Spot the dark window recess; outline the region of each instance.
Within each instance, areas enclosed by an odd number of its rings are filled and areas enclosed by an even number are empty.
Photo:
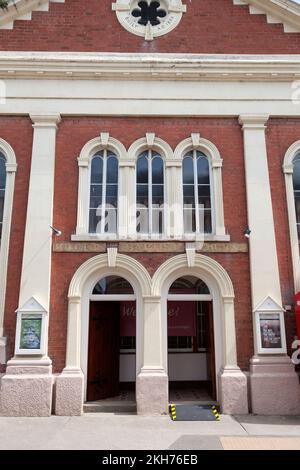
[[[163,18],[167,16],[167,12],[164,9],[160,8],[160,1],[151,1],[149,6],[147,1],[138,1],[138,7],[132,11],[132,17],[139,18],[138,23],[145,26],[150,22],[151,26],[155,26],[160,24],[160,18]]]
[[[120,338],[120,349],[123,350],[128,350],[128,352],[133,351],[135,351],[136,347],[136,337],[134,336],[123,336],[121,337]]]

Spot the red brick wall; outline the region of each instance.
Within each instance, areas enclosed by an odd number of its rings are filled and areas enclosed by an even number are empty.
[[[8,117],[0,116],[0,137],[7,141],[11,145],[15,152],[18,165],[16,176],[13,208],[9,258],[6,296],[5,313],[4,322],[5,334],[8,340],[8,357],[13,356],[14,347],[15,327],[16,315],[15,311],[18,306],[20,283],[24,238],[30,169],[32,145],[32,124],[29,118],[17,117]]]
[[[170,33],[151,42],[147,42],[140,38],[128,32],[120,25],[112,8],[112,0],[90,0],[86,2],[79,0],[66,0],[64,4],[51,3],[49,12],[33,12],[32,21],[16,21],[13,30],[0,30],[0,50],[65,51],[139,52],[144,53],[166,52],[179,53],[251,53],[255,54],[268,53],[284,54],[289,53],[298,53],[300,45],[300,34],[284,33],[282,24],[267,24],[266,15],[250,15],[247,6],[234,6],[232,0],[185,0],[188,9],[178,27]]]
[[[285,154],[290,145],[300,139],[300,119],[270,119],[266,133],[267,143],[268,159],[274,218],[276,237],[281,283],[282,296],[284,305],[290,305],[293,301],[294,288],[289,232],[285,182],[282,166]],[[291,339],[295,331],[293,317],[288,311],[285,316],[287,329],[288,347],[291,345]]]
[[[236,119],[211,119],[153,118],[149,119],[131,118],[64,118],[58,129],[57,140],[54,223],[63,233],[59,241],[69,241],[76,228],[77,206],[78,171],[77,158],[86,142],[105,131],[119,140],[128,148],[132,142],[150,132],[155,132],[157,136],[167,141],[173,148],[193,132],[200,132],[202,137],[212,141],[218,148],[224,161],[223,175],[224,191],[225,224],[233,242],[244,242],[243,231],[246,225],[246,207],[242,133]],[[93,254],[63,254],[55,253],[53,257],[51,303],[51,317],[49,341],[49,355],[54,359],[56,372],[64,368],[67,325],[67,295],[69,284],[76,269]],[[237,337],[237,346],[240,366],[248,369],[249,359],[253,353],[252,324],[251,317],[249,267],[248,254],[225,254],[212,256],[227,269],[233,281],[236,295]],[[134,254],[129,254],[142,263],[152,276],[155,270],[173,254]]]

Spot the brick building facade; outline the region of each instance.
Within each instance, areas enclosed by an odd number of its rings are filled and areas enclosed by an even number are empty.
[[[224,413],[298,414],[300,409],[299,382],[291,356],[295,337],[294,296],[300,289],[299,243],[300,139],[299,87],[300,59],[300,7],[290,0],[233,0],[161,0],[156,10],[148,0],[143,7],[133,0],[88,0],[50,0],[31,2],[20,0],[0,13],[0,219],[2,229],[0,255],[0,414],[11,416],[81,415],[84,403],[111,397],[131,388],[139,414],[166,414],[170,396],[178,390],[190,389],[218,403]]]

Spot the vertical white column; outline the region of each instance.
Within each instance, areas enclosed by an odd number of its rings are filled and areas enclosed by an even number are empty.
[[[19,302],[21,308],[31,297],[35,297],[45,308],[49,313],[50,294],[52,231],[49,226],[52,225],[53,211],[54,180],[56,135],[57,125],[60,121],[60,116],[57,114],[53,115],[31,115],[34,131],[28,201],[22,269]]]
[[[279,272],[271,195],[265,135],[265,125],[268,119],[268,115],[242,115],[239,119],[244,135],[244,153],[246,180],[248,223],[251,232],[249,240],[250,250],[251,283],[252,295],[252,304],[254,308],[266,299],[267,295],[271,297],[280,305],[282,304],[281,296]]]
[[[119,196],[119,226],[118,230],[120,239],[135,238],[136,234],[136,225],[135,212],[136,205],[135,196],[136,192],[135,161],[129,160],[119,160],[119,177],[120,181]]]
[[[183,202],[182,169],[182,161],[175,159],[166,161],[166,178],[167,196],[166,200],[167,208],[166,215],[167,219],[166,223],[167,231],[166,236],[176,239],[183,239]]]
[[[242,115],[239,119],[244,135],[244,153],[246,180],[248,223],[251,233],[249,237],[252,302],[254,317],[258,312],[262,305],[267,303],[277,305],[280,314],[282,302],[273,213],[267,155],[265,133],[265,125],[268,119],[267,115]],[[300,398],[298,378],[290,358],[283,354],[276,354],[276,349],[265,354],[258,353],[258,346],[260,339],[260,331],[256,328],[255,316],[253,321],[255,354],[250,363],[250,383],[252,412],[256,414],[295,414],[299,413]],[[284,331],[281,336],[282,350],[286,350]],[[271,299],[264,302],[267,297]]]
[[[168,377],[164,366],[162,336],[162,323],[161,298],[154,296],[147,296],[143,298],[143,358],[141,370],[137,377],[136,390],[137,410],[139,414],[149,415],[158,414],[167,414],[168,408]]]
[[[88,175],[89,171],[89,158],[79,158],[78,161],[79,171],[78,194],[77,220],[76,235],[85,235],[89,232],[88,221],[88,212],[87,208],[89,205],[89,179]]]

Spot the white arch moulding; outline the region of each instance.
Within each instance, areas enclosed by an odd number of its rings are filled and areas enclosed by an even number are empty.
[[[283,170],[285,179],[286,193],[288,213],[289,227],[291,248],[293,271],[294,285],[295,293],[300,291],[300,256],[298,235],[297,233],[296,214],[294,197],[293,180],[293,173],[294,169],[293,165],[293,161],[296,156],[300,151],[300,140],[298,140],[289,147],[285,155],[283,165]]]
[[[4,205],[3,221],[1,241],[0,252],[0,363],[5,364],[6,362],[6,339],[4,336],[4,314],[6,290],[7,274],[10,236],[13,205],[13,200],[15,181],[15,175],[17,170],[17,166],[15,152],[8,142],[1,138],[0,139],[0,152],[4,155],[6,162],[6,185]]]
[[[223,194],[222,181],[222,172],[223,160],[217,147],[210,141],[201,137],[199,133],[192,133],[190,137],[179,143],[176,148],[174,154],[174,159],[181,162],[186,154],[192,150],[200,151],[205,154],[208,159],[210,164],[211,182],[212,204],[213,228],[213,236],[219,240],[229,241],[230,237],[226,233],[224,219]]]
[[[85,395],[87,370],[88,348],[89,306],[91,294],[96,283],[101,279],[108,276],[116,275],[127,280],[133,286],[137,304],[137,333],[136,360],[137,374],[142,365],[143,323],[143,298],[150,295],[151,289],[151,279],[145,268],[137,260],[122,254],[117,254],[115,266],[109,266],[108,254],[102,254],[91,258],[81,265],[75,273],[70,284],[68,296],[68,320],[66,365],[61,375],[56,380],[56,404],[55,411],[57,415],[81,415]]]
[[[178,278],[187,275],[193,275],[201,279],[207,284],[213,299],[214,324],[216,352],[216,373],[218,381],[218,399],[221,405],[223,413],[248,413],[247,384],[246,376],[240,369],[237,364],[236,337],[234,302],[234,291],[232,282],[226,270],[212,258],[196,253],[194,266],[188,268],[187,255],[179,255],[169,259],[157,270],[153,277],[152,284],[152,297],[161,296],[161,323],[163,355],[163,367],[167,371],[167,298],[170,285]]]
[[[89,232],[88,221],[89,214],[88,207],[90,184],[90,171],[92,158],[97,152],[105,149],[110,150],[116,155],[119,161],[119,166],[126,165],[127,159],[127,151],[123,144],[115,138],[111,137],[109,133],[103,132],[97,137],[87,142],[82,149],[78,159],[79,173],[78,195],[77,212],[77,218],[76,235],[72,238],[77,239],[79,237],[87,237]]]

